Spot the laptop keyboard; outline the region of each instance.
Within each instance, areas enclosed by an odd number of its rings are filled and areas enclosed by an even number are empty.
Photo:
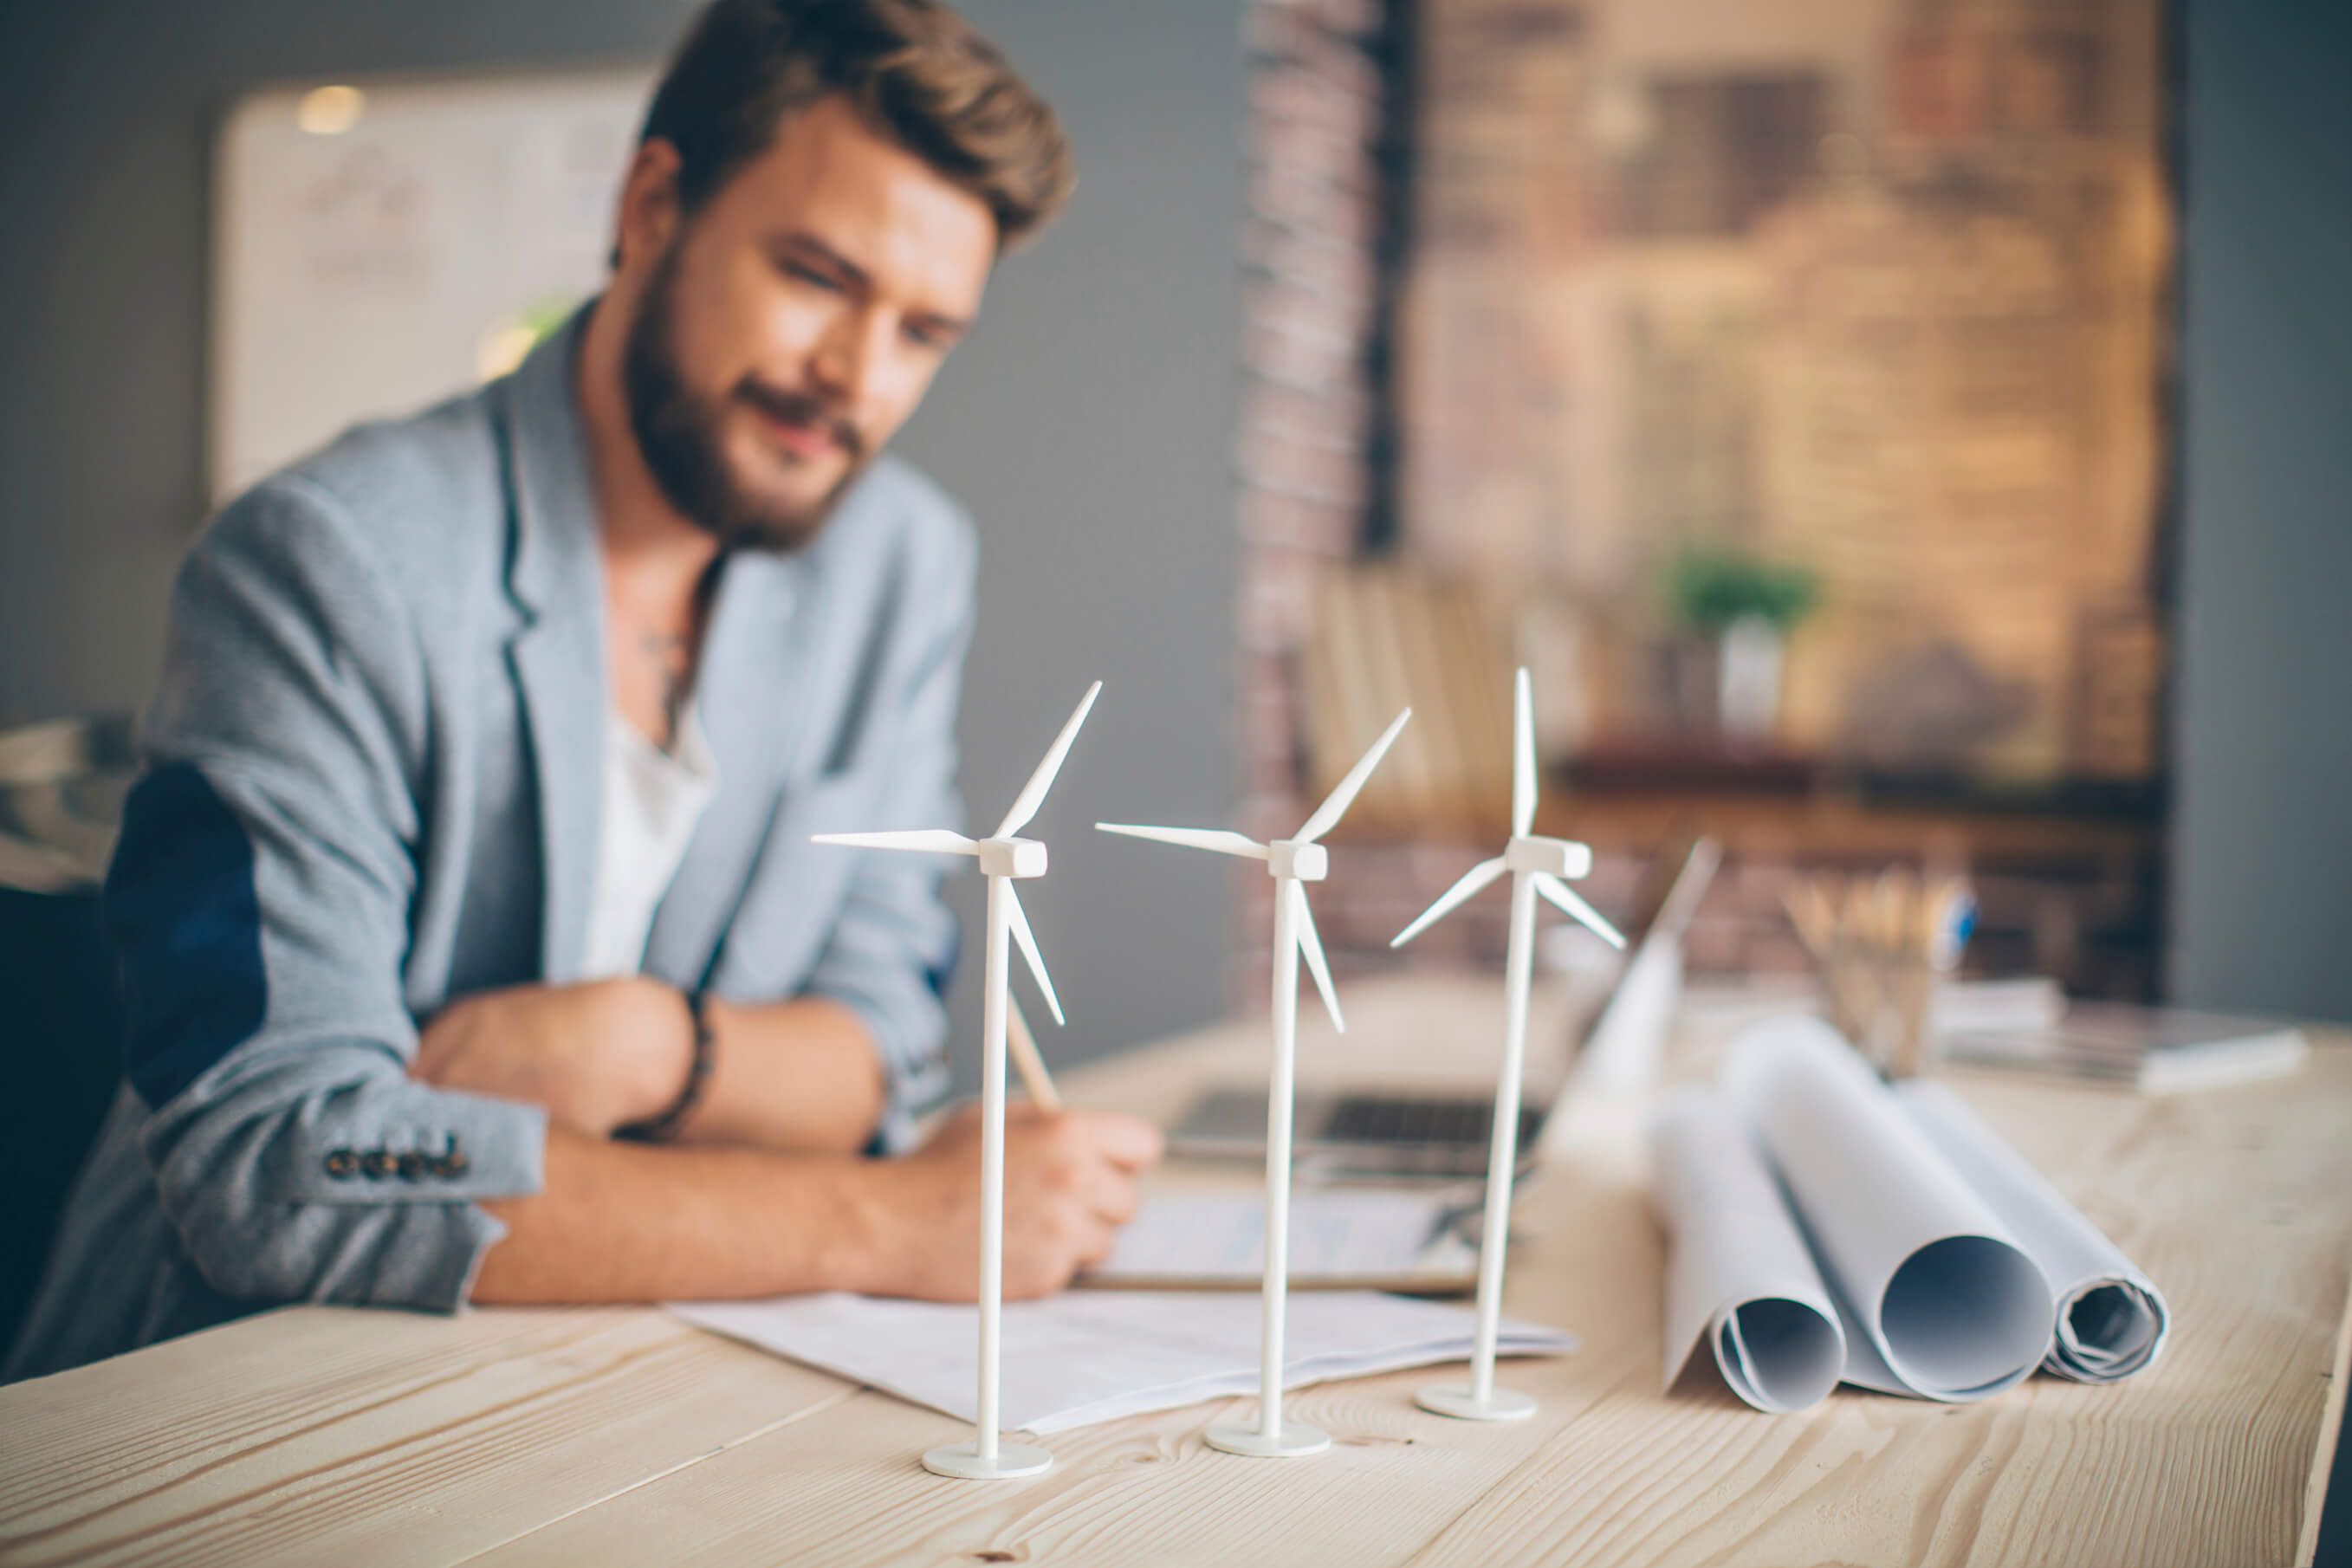
[[[1321,1179],[1391,1178],[1445,1179],[1483,1176],[1488,1165],[1492,1102],[1483,1099],[1350,1092],[1332,1098],[1303,1097],[1299,1105],[1297,1156]],[[1266,1103],[1260,1091],[1221,1089],[1203,1095],[1174,1131],[1171,1142],[1178,1152],[1192,1157],[1262,1159]],[[1547,1107],[1541,1100],[1520,1110],[1519,1166],[1528,1168]]]
[[[1348,1094],[1338,1099],[1328,1121],[1317,1135],[1317,1142],[1379,1145],[1432,1145],[1485,1151],[1493,1127],[1491,1101]],[[1522,1106],[1517,1136],[1522,1146],[1530,1141],[1542,1121],[1542,1111]]]

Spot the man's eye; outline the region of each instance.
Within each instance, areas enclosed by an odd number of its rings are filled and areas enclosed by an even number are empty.
[[[784,274],[794,280],[829,290],[837,289],[838,284],[832,277],[807,264],[794,259],[787,258],[779,263]]]
[[[936,326],[919,322],[908,322],[902,328],[903,335],[911,342],[925,349],[937,350],[947,347],[948,334]]]

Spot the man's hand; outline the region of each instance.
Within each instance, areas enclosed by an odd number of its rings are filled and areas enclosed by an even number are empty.
[[[681,994],[666,984],[639,976],[555,986],[529,985],[467,995],[442,1010],[424,1029],[409,1075],[432,1084],[541,1105],[556,1121],[593,1136],[606,1137],[617,1127],[660,1113],[684,1084],[693,1049],[693,1021]]]
[[[1163,1140],[1152,1123],[1123,1113],[1084,1110],[1048,1112],[1024,1102],[1006,1106],[1003,1290],[1008,1300],[1045,1295],[1063,1288],[1080,1268],[1108,1257],[1116,1231],[1136,1210],[1136,1176],[1160,1158]],[[956,1110],[921,1149],[901,1159],[875,1163],[875,1231],[883,1237],[877,1278],[865,1288],[876,1293],[967,1301],[977,1297],[982,1126],[976,1104]]]

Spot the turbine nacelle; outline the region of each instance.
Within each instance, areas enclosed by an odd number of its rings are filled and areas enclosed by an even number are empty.
[[[1391,947],[1402,946],[1496,879],[1507,874],[1525,879],[1536,892],[1614,947],[1623,949],[1624,937],[1566,884],[1591,872],[1591,850],[1583,844],[1531,834],[1538,799],[1530,682],[1527,668],[1517,670],[1515,685],[1514,764],[1511,835],[1501,855],[1473,867],[1390,942]]]
[[[1299,881],[1318,881],[1328,877],[1328,851],[1320,844],[1294,840],[1275,840],[1265,846],[1269,874],[1277,879],[1286,878]]]
[[[975,857],[984,876],[990,879],[992,920],[1001,893],[1004,925],[1022,952],[1057,1025],[1066,1021],[1013,881],[1043,878],[1048,867],[1047,847],[1042,842],[1015,836],[1034,816],[1102,687],[1098,680],[1090,687],[992,836],[978,840],[950,829],[920,829],[813,835],[812,842],[848,847]]]
[[[1335,826],[1412,715],[1409,708],[1401,711],[1291,838],[1262,843],[1228,830],[1097,823],[1097,830],[1263,861],[1277,884],[1276,974],[1281,985],[1292,948],[1307,965],[1336,1027],[1344,1033],[1345,1026],[1303,884],[1324,879],[1328,870],[1328,852],[1315,841]]]
[[[981,839],[976,846],[979,867],[984,876],[1019,879],[1035,879],[1046,874],[1048,861],[1047,847],[1044,842],[1014,837]]]
[[[1522,835],[1509,840],[1502,858],[1506,870],[1579,879],[1591,873],[1593,855],[1585,844],[1551,837]]]

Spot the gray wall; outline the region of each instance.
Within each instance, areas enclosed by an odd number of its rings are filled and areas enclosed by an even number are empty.
[[[1093,832],[1096,819],[1221,824],[1234,809],[1230,679],[1234,559],[1234,437],[1238,424],[1243,79],[1239,0],[973,0],[966,6],[1053,100],[1070,126],[1081,172],[1072,208],[1032,251],[1008,259],[992,286],[978,333],[953,358],[904,439],[905,449],[974,508],[982,527],[982,620],[966,684],[964,795],[976,828],[993,826],[1091,679],[1106,689],[1032,833],[1053,846],[1054,873],[1023,898],[1071,1023],[1058,1033],[1034,1000],[1024,1004],[1050,1059],[1071,1059],[1221,1017],[1228,884],[1217,868],[1170,868],[1146,847]],[[976,1082],[981,882],[967,876],[953,886],[973,948],[954,996],[961,1081]]]
[[[1099,816],[1219,821],[1229,809],[1232,477],[1240,303],[1240,0],[969,0],[965,9],[1058,105],[1077,148],[1082,184],[1064,221],[996,278],[983,317],[902,443],[977,512],[984,533],[982,626],[968,678],[965,784],[974,816],[992,824],[1089,679],[1106,679],[1106,696],[1035,830],[1056,844],[1056,874],[1026,900],[1074,1023],[1049,1053],[1087,1054],[1206,1021],[1221,1012],[1225,884],[1213,877],[1176,879],[1085,826]],[[210,134],[224,108],[253,85],[289,79],[658,58],[693,9],[690,0],[418,0],[322,5],[300,0],[45,2],[0,8],[0,725],[68,710],[134,710],[153,681],[169,575],[200,514],[206,211]],[[967,963],[955,1004],[966,1047],[977,1006],[976,965]],[[976,934],[977,880],[965,878],[957,895]]]
[[[2188,8],[2184,548],[2177,666],[2172,990],[2183,1002],[2352,1019],[2352,9],[2299,0],[2192,0]]]

